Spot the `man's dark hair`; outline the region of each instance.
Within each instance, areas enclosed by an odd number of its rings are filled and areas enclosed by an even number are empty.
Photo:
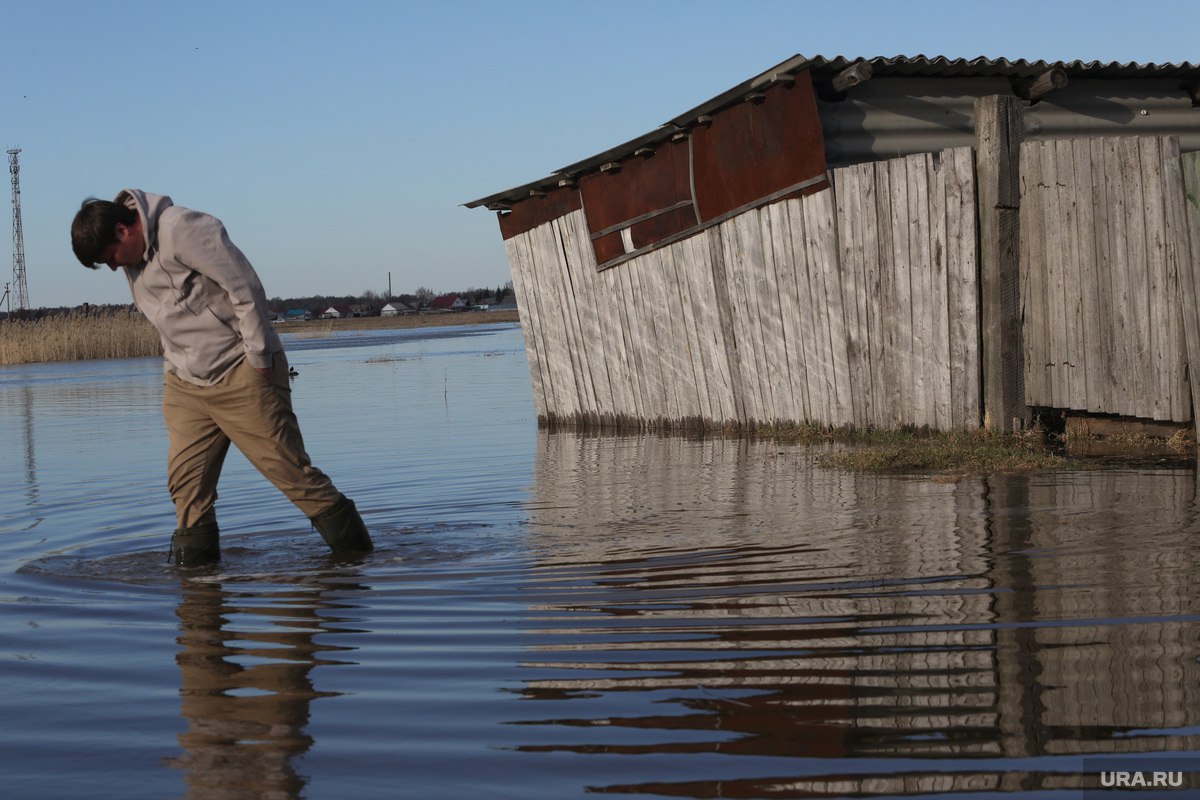
[[[93,197],[84,200],[73,221],[71,231],[73,251],[82,265],[96,270],[102,252],[116,241],[116,224],[134,225],[138,220],[137,211],[123,204],[99,199]]]

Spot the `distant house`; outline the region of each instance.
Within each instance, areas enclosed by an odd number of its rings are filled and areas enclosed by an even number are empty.
[[[405,315],[416,313],[416,309],[408,304],[401,301],[394,301],[385,305],[380,311],[380,315],[386,317]]]
[[[286,321],[299,321],[308,320],[312,318],[311,312],[306,309],[288,309],[285,314],[284,317]]]
[[[352,309],[344,305],[333,305],[326,309],[320,316],[324,319],[331,319],[348,318],[354,316]]]
[[[446,294],[436,297],[430,304],[429,309],[435,312],[462,311],[466,309],[469,304],[466,300],[456,294]]]
[[[502,301],[489,305],[487,311],[516,311],[518,308],[515,294],[509,293]]]

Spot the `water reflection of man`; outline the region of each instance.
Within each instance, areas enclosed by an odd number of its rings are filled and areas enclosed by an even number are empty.
[[[86,199],[72,222],[72,242],[75,255],[84,266],[94,269],[101,264],[124,270],[135,304],[159,331],[165,355],[163,415],[169,432],[168,486],[176,506],[177,526],[170,549],[179,564],[187,566],[219,560],[219,533],[215,510],[218,480],[231,440],[266,478],[279,488],[311,521],[335,553],[372,550],[371,538],[356,508],[308,458],[292,406],[288,364],[279,337],[271,328],[264,289],[249,261],[230,240],[222,223],[214,217],[174,205],[169,197],[126,188],[112,201]]]
[[[237,607],[237,599],[246,593],[230,594],[218,584],[185,580],[178,616],[180,621],[178,665],[181,673],[181,710],[189,729],[178,737],[184,753],[168,763],[184,770],[190,798],[237,796],[301,798],[307,780],[295,770],[294,761],[310,749],[314,740],[307,732],[312,700],[332,695],[316,691],[310,673],[315,665],[333,663],[327,653],[341,648],[315,642],[317,635],[336,632],[336,620],[319,614],[324,587],[287,589],[274,606],[256,601],[245,609]]]

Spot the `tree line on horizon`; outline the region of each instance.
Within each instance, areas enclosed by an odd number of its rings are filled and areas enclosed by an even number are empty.
[[[494,298],[496,302],[501,302],[513,292],[512,281],[493,289],[471,287],[463,291],[453,292],[437,292],[427,287],[421,287],[410,293],[392,294],[370,290],[357,295],[314,295],[302,297],[273,297],[268,299],[268,305],[273,310],[282,312],[291,309],[302,309],[318,314],[332,306],[358,306],[377,311],[390,302],[399,301],[418,309],[427,308],[435,298],[447,294],[460,296],[473,305],[486,298]],[[48,316],[81,312],[85,314],[107,312],[122,309],[132,309],[132,304],[95,304],[85,303],[78,306],[43,307],[10,313],[0,308],[0,319],[37,319]]]
[[[461,297],[470,304],[477,304],[486,298],[501,302],[513,292],[510,281],[493,289],[471,287],[463,291],[451,292],[437,292],[427,287],[421,287],[410,293],[389,294],[385,291],[367,290],[358,295],[317,295],[290,298],[276,297],[269,298],[268,303],[273,310],[284,311],[291,309],[303,309],[317,314],[332,306],[356,306],[377,310],[394,301],[402,302],[418,309],[426,308],[438,297],[449,294]]]

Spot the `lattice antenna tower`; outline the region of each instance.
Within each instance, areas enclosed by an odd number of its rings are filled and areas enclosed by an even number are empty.
[[[18,310],[29,309],[29,303],[23,245],[23,233],[20,200],[19,167],[18,155],[21,151],[19,147],[7,150],[12,187],[13,227],[13,288],[15,304]]]

